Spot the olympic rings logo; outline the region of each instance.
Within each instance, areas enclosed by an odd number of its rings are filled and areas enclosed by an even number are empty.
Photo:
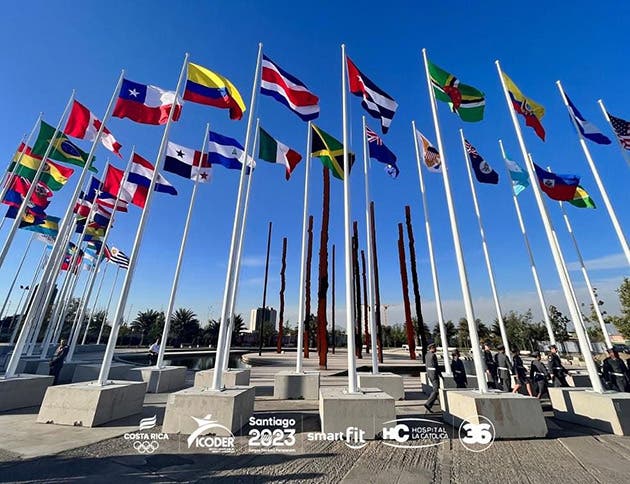
[[[135,450],[142,454],[151,454],[156,451],[159,447],[159,443],[156,441],[136,441],[132,444]]]

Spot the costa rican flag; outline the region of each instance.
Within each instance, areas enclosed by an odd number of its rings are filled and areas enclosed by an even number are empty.
[[[304,121],[313,120],[319,116],[319,98],[311,92],[308,89],[302,82],[282,69],[267,57],[263,55],[262,67],[261,90],[261,94],[267,95],[272,97],[286,106],[294,112]]]

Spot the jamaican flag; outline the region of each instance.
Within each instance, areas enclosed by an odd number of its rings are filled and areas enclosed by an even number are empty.
[[[447,72],[436,65],[429,61],[428,68],[432,85],[436,99],[449,103],[451,108],[463,121],[472,122],[482,121],[485,105],[485,98],[483,93],[474,87],[461,83],[454,75]]]
[[[60,130],[55,137],[49,157],[55,160],[83,167],[87,160],[89,154],[83,151],[73,143]],[[43,157],[51,140],[52,140],[55,133],[55,128],[41,120],[39,133],[34,145],[32,152],[35,156]],[[96,172],[97,170],[91,165],[90,170]],[[92,157],[92,164],[95,158],[96,157]]]
[[[330,169],[334,177],[343,180],[344,176],[343,144],[336,139],[313,124],[311,124],[312,129],[311,152],[311,156],[320,158],[324,165]],[[351,168],[355,158],[353,153],[349,153],[349,159]]]

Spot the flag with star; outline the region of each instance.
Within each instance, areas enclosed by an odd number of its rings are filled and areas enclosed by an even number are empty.
[[[614,116],[607,112],[611,124],[620,143],[623,148],[630,151],[630,122],[626,121],[623,119]]]
[[[200,152],[168,141],[167,150],[164,165],[164,170],[192,180],[197,180],[201,183],[205,183],[210,180],[211,172],[211,166],[208,162],[208,155]]]
[[[49,144],[52,140],[52,148],[48,156],[57,161],[63,162],[83,167],[89,155],[69,140],[67,136],[61,131],[55,133],[56,129],[42,120],[40,123],[40,128],[38,136],[32,149],[32,154],[41,158],[44,156]],[[90,166],[90,170],[96,172],[97,170],[94,166]],[[92,165],[96,157],[92,157]]]

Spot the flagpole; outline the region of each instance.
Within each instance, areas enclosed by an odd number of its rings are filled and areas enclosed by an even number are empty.
[[[342,105],[343,150],[344,170],[343,185],[344,207],[344,232],[345,290],[347,341],[348,379],[348,393],[360,393],[356,368],[355,352],[354,311],[354,302],[352,268],[351,210],[350,203],[350,162],[348,148],[349,136],[348,132],[346,78],[346,61],[345,44],[341,44],[341,55],[342,68],[341,73]]]
[[[223,360],[227,358],[225,352],[227,334],[230,322],[227,320],[229,316],[230,293],[233,280],[234,265],[236,256],[236,251],[237,235],[239,228],[239,215],[241,211],[241,206],[243,202],[241,199],[244,183],[247,164],[247,153],[248,153],[256,99],[260,78],[260,74],[263,44],[259,42],[258,51],[250,102],[250,110],[246,130],[245,142],[243,152],[244,156],[239,181],[239,185],[229,254],[223,298],[218,341],[217,345],[212,387],[213,391],[219,391],[223,390],[222,379],[222,371],[216,371],[222,369],[224,365]]]
[[[555,243],[553,231],[545,202],[542,197],[541,191],[532,161],[528,154],[522,133],[511,102],[510,96],[506,87],[499,61],[495,62],[507,105],[527,170],[530,177],[532,188],[545,230],[548,241],[560,280],[565,298],[567,302],[571,318],[574,323],[580,346],[593,388],[597,392],[602,393],[604,390],[588,346],[588,339],[580,323],[580,312],[572,296],[570,282],[566,277],[561,264],[561,256],[559,248]]]
[[[199,183],[199,171],[197,171],[193,188],[191,195],[187,214],[179,251],[177,262],[168,303],[164,326],[158,353],[158,357],[156,363],[156,368],[160,369],[164,367],[163,363],[165,350],[167,343],[171,320],[177,289],[184,252],[186,245],[189,229]],[[209,123],[207,123],[205,128],[201,151],[200,168],[203,166],[203,157],[205,153],[209,131]],[[194,158],[193,160],[193,169],[194,167]]]
[[[593,160],[590,151],[573,115],[569,106],[567,97],[559,79],[556,83],[563,101],[568,112],[572,123],[577,133],[580,145],[596,183],[605,206],[625,255],[630,266],[630,248],[624,234],[606,190]]]
[[[105,262],[103,272],[101,278],[93,304],[92,309],[89,314],[89,318],[82,338],[81,345],[86,345],[86,340],[90,327],[93,318],[104,281],[108,266]],[[98,265],[95,270],[99,269],[102,261],[98,261]]]
[[[428,59],[426,49],[422,49],[426,78],[439,152],[441,156],[443,180],[444,184],[448,210],[457,263],[460,282],[463,298],[473,354],[474,364],[480,393],[486,393],[488,390],[487,383],[485,379],[485,371],[482,361],[480,345],[467,275],[459,233],[456,214],[451,192],[450,183],[447,171],[446,158],[441,137],[437,112],[437,107],[431,82],[428,66]]]
[[[460,135],[467,173],[472,195],[474,208],[477,218],[482,244],[483,252],[492,292],[493,300],[495,307],[503,345],[507,353],[511,352],[508,340],[497,290],[495,279],[484,230],[474,182],[473,183],[472,173],[470,165],[472,162],[466,150],[465,139],[463,129],[459,129]]]
[[[28,243],[26,247],[23,255],[19,263],[16,271],[1,309],[0,310],[0,321],[2,321],[7,304],[12,292],[20,272],[24,262],[28,254],[29,249],[35,237],[35,233],[33,233],[29,239]]]
[[[308,121],[307,128],[307,143],[305,157],[305,171],[304,186],[303,209],[303,217],[301,247],[300,266],[300,278],[298,296],[298,319],[297,323],[298,329],[297,344],[296,367],[295,373],[303,373],[303,346],[305,313],[305,289],[306,267],[307,226],[308,220],[309,185],[311,158],[312,130],[311,125],[311,121]]]
[[[615,135],[615,138],[620,149],[622,156],[630,167],[630,157],[624,148],[619,139],[613,126],[607,111],[605,107],[602,99],[600,99],[597,101],[607,122],[608,122],[612,130]]]
[[[423,174],[421,165],[420,152],[416,134],[416,128],[415,121],[412,121],[412,132],[414,143],[418,173],[420,189],[421,194],[425,220],[425,228],[427,239],[434,292],[436,300],[436,305],[440,335],[442,345],[445,370],[445,374],[452,375],[451,363],[448,351],[448,340],[444,318],[437,271],[433,247],[431,228]]]
[[[129,265],[122,286],[120,296],[107,345],[98,378],[97,384],[101,386],[107,385],[109,372],[114,354],[119,329],[121,325],[137,259],[144,230],[149,213],[150,207],[158,177],[163,164],[168,137],[174,114],[176,110],[179,95],[186,71],[189,56],[186,52],[175,91],[175,100],[169,111],[168,119],[164,129],[163,135],[155,163],[154,169],[146,198],[145,205],[141,215],[129,261]]]
[[[102,335],[105,323],[106,323],[114,292],[119,274],[121,268],[117,264],[117,269],[112,287],[110,293],[104,316],[103,317],[100,328],[99,333],[96,344],[99,345],[101,340]]]
[[[556,341],[543,292],[534,259],[533,253],[530,245],[517,196],[512,187],[510,187],[511,193],[517,216],[521,232],[522,233],[527,250],[530,262],[530,266],[535,285],[545,324],[551,344],[555,345]],[[506,160],[507,158],[503,145],[502,140],[499,140],[499,144],[503,159]],[[508,178],[511,178],[510,172],[506,162],[504,162]]]
[[[371,250],[367,250],[367,276],[369,282],[367,286],[367,296],[368,300],[366,309],[368,316],[368,322],[370,329],[370,333],[372,369],[372,374],[379,374],[378,364],[377,337],[377,332],[374,314],[374,294],[375,290],[372,255]],[[365,203],[366,231],[366,242],[368,249],[372,244],[372,232],[370,215],[369,210],[370,195],[368,163],[368,149],[366,133],[366,118],[362,115],[363,159],[364,157]]]

